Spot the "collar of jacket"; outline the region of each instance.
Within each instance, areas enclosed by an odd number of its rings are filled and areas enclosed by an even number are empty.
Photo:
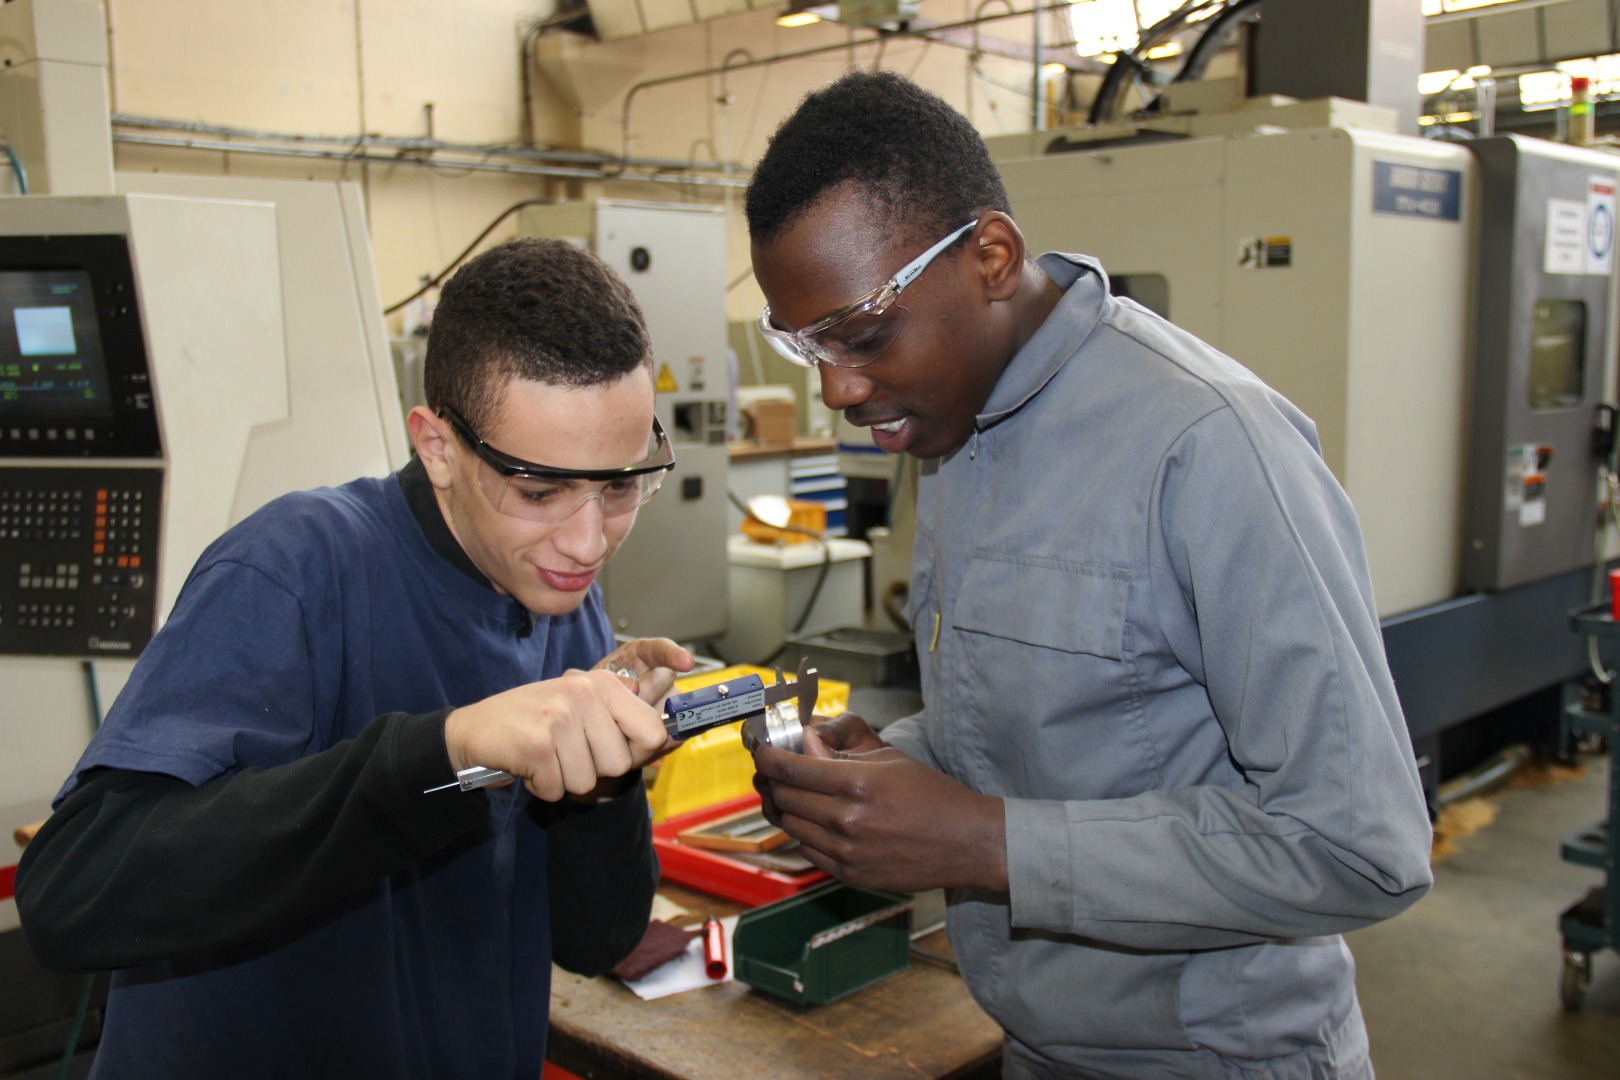
[[[998,380],[975,424],[981,432],[1005,420],[1033,398],[1068,360],[1074,356],[1099,323],[1110,299],[1108,278],[1100,263],[1090,256],[1049,252],[1038,257],[1038,266],[1064,291],[1064,296],[1036,332],[1013,357]]]

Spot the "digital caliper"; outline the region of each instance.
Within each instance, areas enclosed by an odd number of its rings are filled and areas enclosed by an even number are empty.
[[[819,676],[806,657],[800,661],[796,682],[787,682],[780,668],[776,669],[776,683],[767,687],[759,675],[749,675],[683,693],[671,694],[664,703],[663,725],[671,739],[682,741],[718,726],[743,721],[742,740],[750,753],[761,744],[797,752],[803,751],[803,721],[812,715],[819,692]],[[467,791],[515,779],[509,772],[478,766],[458,771],[456,782],[425,790],[429,793],[454,788]]]

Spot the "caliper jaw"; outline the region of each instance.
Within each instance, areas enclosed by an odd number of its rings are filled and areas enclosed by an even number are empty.
[[[806,656],[800,660],[796,682],[787,683],[780,667],[776,669],[777,684],[766,688],[767,706],[763,713],[746,719],[742,728],[742,742],[751,753],[760,745],[767,745],[797,753],[803,753],[803,730],[814,711],[819,692],[819,675]]]

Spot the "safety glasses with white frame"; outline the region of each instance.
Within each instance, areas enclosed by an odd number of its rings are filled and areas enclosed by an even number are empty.
[[[840,368],[860,368],[878,359],[901,332],[906,322],[906,308],[893,306],[901,294],[937,257],[977,226],[977,219],[962,226],[919,255],[885,283],[855,301],[795,332],[782,330],[772,325],[770,306],[764,307],[757,324],[761,334],[782,357],[800,366],[814,368],[818,362]]]

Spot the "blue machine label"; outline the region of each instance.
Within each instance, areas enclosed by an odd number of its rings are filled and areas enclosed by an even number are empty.
[[[1459,171],[1427,168],[1413,165],[1374,161],[1374,212],[1452,221],[1460,220],[1462,175]]]
[[[749,676],[682,694],[671,695],[666,701],[666,728],[674,738],[682,738],[708,728],[761,713],[766,709],[764,684],[758,675]]]

